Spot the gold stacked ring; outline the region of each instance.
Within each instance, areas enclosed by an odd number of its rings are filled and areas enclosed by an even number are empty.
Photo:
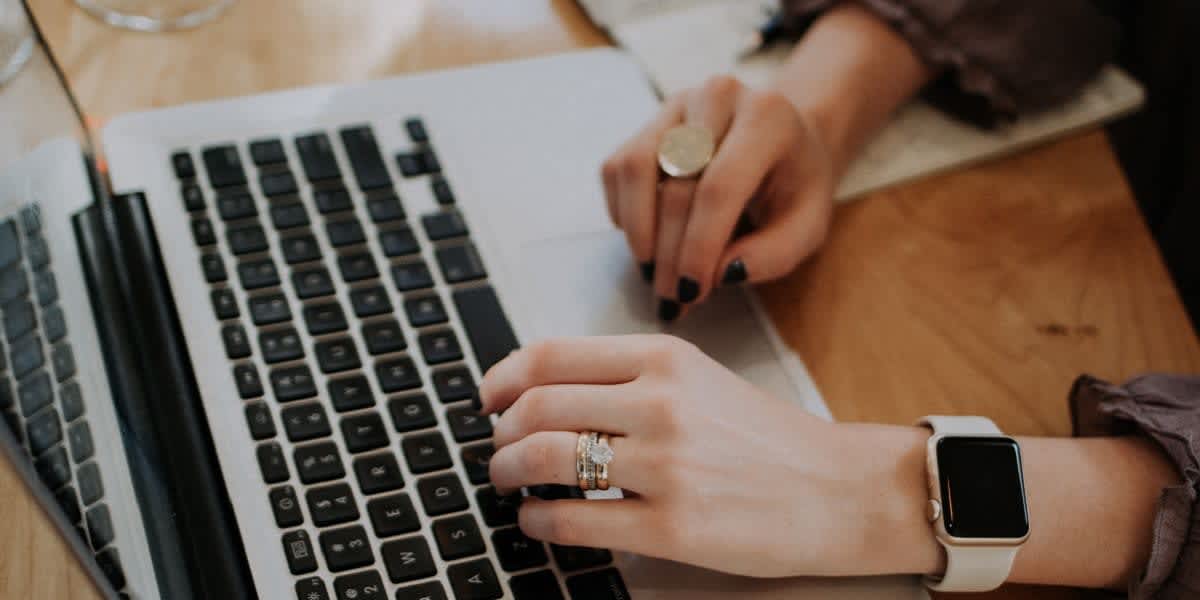
[[[600,434],[596,445],[590,449],[589,456],[595,467],[595,476],[597,489],[601,490],[605,490],[609,489],[609,471],[608,466],[612,459],[613,455],[609,442],[610,436],[607,434]]]
[[[606,434],[585,431],[579,434],[577,442],[577,454],[576,469],[579,486],[584,491],[609,489],[609,465],[613,458],[613,453],[609,444],[610,436]]]

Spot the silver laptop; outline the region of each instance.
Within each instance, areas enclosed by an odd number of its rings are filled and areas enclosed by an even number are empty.
[[[491,423],[471,408],[476,385],[486,369],[522,343],[549,336],[661,331],[622,238],[607,221],[596,169],[602,159],[656,110],[657,101],[633,62],[615,51],[603,50],[343,86],[319,87],[120,116],[103,129],[104,172],[59,70],[35,29],[34,42],[0,95],[0,312],[5,326],[0,344],[0,445],[105,593],[115,597],[418,600],[695,598],[924,597],[914,578],[825,581],[744,579],[601,549],[551,546],[524,537],[516,526],[515,511],[523,495],[564,499],[581,493],[565,486],[542,486],[501,498],[488,483]],[[803,366],[781,341],[749,292],[725,290],[669,333],[688,338],[756,384],[829,417]]]

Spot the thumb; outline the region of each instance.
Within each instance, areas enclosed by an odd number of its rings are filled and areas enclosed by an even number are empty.
[[[790,273],[798,264],[816,251],[824,242],[827,235],[832,208],[830,202],[818,200],[798,203],[796,208],[766,222],[747,234],[734,240],[726,249],[719,264],[722,268],[717,272],[721,285],[732,285],[745,282],[758,283],[780,278]]]

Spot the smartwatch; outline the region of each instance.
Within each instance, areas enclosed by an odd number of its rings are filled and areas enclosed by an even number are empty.
[[[1007,579],[1017,552],[1028,538],[1030,529],[1020,450],[1016,440],[1002,434],[992,421],[984,417],[926,416],[918,424],[933,429],[933,434],[927,445],[927,481],[930,498],[927,515],[947,556],[945,573],[939,576],[926,575],[925,583],[930,589],[947,592],[981,592],[997,588]]]

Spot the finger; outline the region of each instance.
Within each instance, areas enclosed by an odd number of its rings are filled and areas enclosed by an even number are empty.
[[[576,465],[579,434],[574,432],[554,431],[539,431],[498,449],[490,460],[489,476],[498,491],[508,491],[528,486],[547,484],[575,485],[579,483]],[[623,436],[609,438],[609,445],[613,452],[613,458],[609,465],[609,482],[612,487],[628,488],[645,494],[652,482],[647,475],[652,471],[645,466],[637,449],[638,444]]]
[[[618,150],[603,163],[601,169],[601,178],[604,191],[607,210],[611,221],[618,229],[622,227],[617,203],[619,182],[618,171],[618,166],[623,157],[622,152],[624,148]]]
[[[751,95],[740,105],[728,135],[723,139],[718,151],[700,179],[692,202],[690,215],[679,252],[679,299],[685,303],[701,299],[709,293],[718,279],[718,265],[730,241],[741,214],[771,169],[785,154],[789,146],[788,126],[778,123],[779,115],[794,111],[784,98],[771,95]]]
[[[658,315],[661,320],[669,322],[674,320],[678,317],[680,305],[677,300],[678,281],[676,268],[678,251],[685,229],[692,197],[697,180],[672,178],[664,181],[659,198],[659,217],[655,255],[655,293],[659,301]]]
[[[646,554],[654,548],[655,514],[650,505],[641,499],[597,500],[567,499],[555,500],[525,499],[519,510],[518,525],[527,536],[543,541],[566,546],[597,547]]]
[[[629,435],[642,422],[646,404],[635,400],[636,395],[628,384],[608,385],[557,384],[534,387],[526,390],[495,424],[493,438],[495,446],[499,448],[539,431],[601,431],[613,434]]]
[[[621,154],[622,158],[614,168],[617,178],[616,210],[631,251],[638,263],[650,263],[654,257],[656,222],[656,201],[658,174],[657,155],[658,141],[666,130],[680,123],[683,117],[683,101],[680,96],[668,101],[655,119],[629,141]]]
[[[722,276],[721,284],[730,285],[746,281],[757,283],[777,279],[788,274],[803,260],[815,252],[824,242],[827,235],[833,205],[827,197],[828,191],[816,190],[809,193],[809,198],[797,202],[794,209],[779,218],[769,219],[759,228],[737,240],[726,249],[720,263]]]
[[[644,336],[594,336],[590,337],[562,338],[541,341],[516,351],[492,367],[485,376],[479,390],[483,414],[507,409],[526,390],[536,386],[567,383],[588,384],[618,384],[633,380],[640,372],[643,353],[637,349],[644,345]]]

